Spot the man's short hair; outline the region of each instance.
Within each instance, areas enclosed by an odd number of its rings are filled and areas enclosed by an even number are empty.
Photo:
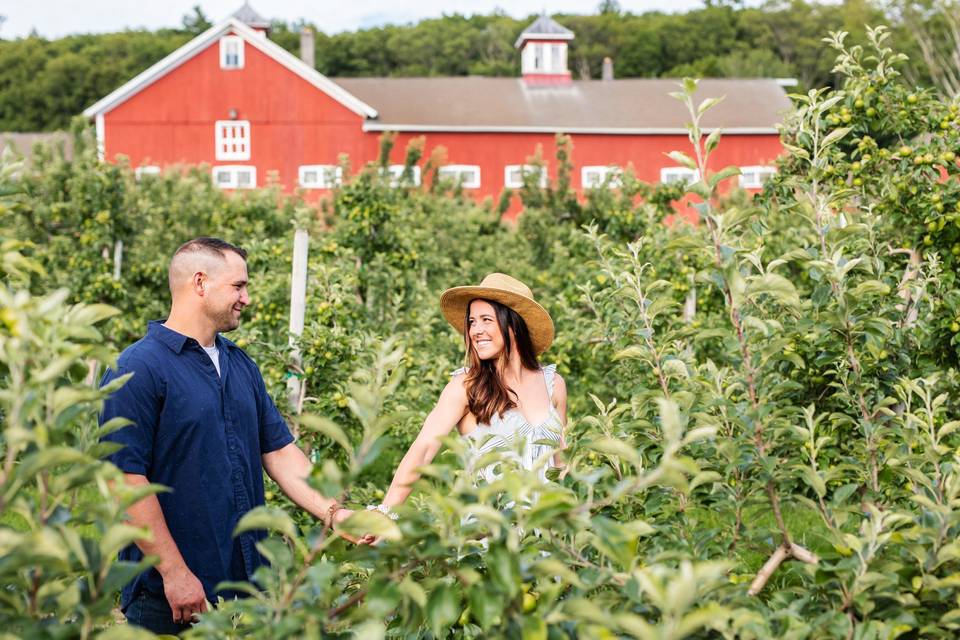
[[[218,238],[202,236],[187,242],[180,246],[174,254],[174,257],[186,253],[202,252],[211,255],[215,255],[221,258],[225,258],[228,251],[235,253],[245,260],[247,257],[247,252],[243,249]]]
[[[175,281],[174,264],[179,256],[185,256],[191,254],[201,254],[221,260],[225,260],[227,252],[233,252],[246,260],[247,252],[243,249],[218,238],[203,236],[189,241],[180,246],[172,257],[168,271],[168,282],[171,293],[175,291],[177,285]]]

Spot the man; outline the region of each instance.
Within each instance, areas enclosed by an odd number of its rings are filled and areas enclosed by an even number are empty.
[[[257,366],[239,347],[219,334],[238,328],[242,311],[249,302],[245,251],[219,239],[203,237],[187,242],[176,251],[168,268],[172,305],[166,322],[150,322],[146,336],[122,352],[116,370],[106,372],[102,384],[131,371],[135,375],[105,403],[101,422],[120,415],[134,422],[104,438],[125,445],[110,457],[132,486],[155,482],[172,490],[141,500],[129,509],[130,522],[150,529],[153,538],[141,540],[120,552],[121,560],[139,562],[145,554],[159,557],[158,565],[140,574],[122,590],[121,606],[129,622],[159,633],[179,633],[218,596],[215,587],[221,581],[248,580],[263,561],[254,546],[264,533],[247,532],[234,539],[232,533],[241,516],[264,502],[263,469],[297,505],[327,523],[337,524],[350,513],[306,484],[312,465],[299,448],[268,394]]]

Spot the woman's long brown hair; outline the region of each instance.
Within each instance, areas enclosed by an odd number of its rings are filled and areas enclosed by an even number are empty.
[[[515,349],[519,355],[523,368],[537,371],[540,367],[526,323],[519,314],[512,309],[496,301],[479,298],[471,301],[467,306],[464,323],[464,337],[468,354],[469,368],[465,380],[469,411],[476,417],[477,424],[488,425],[494,414],[501,416],[508,410],[516,407],[516,393],[506,386],[498,371],[505,366],[511,353]],[[475,300],[482,300],[490,304],[494,309],[504,346],[498,357],[482,361],[477,354],[470,336],[470,307]]]

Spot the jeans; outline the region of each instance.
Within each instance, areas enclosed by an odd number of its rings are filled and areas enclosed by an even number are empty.
[[[141,590],[130,603],[124,613],[129,624],[138,626],[157,634],[166,634],[177,635],[191,628],[190,624],[174,623],[171,610],[165,596],[150,593],[145,590]]]

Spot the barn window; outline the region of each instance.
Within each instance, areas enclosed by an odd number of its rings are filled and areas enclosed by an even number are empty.
[[[383,175],[389,177],[389,186],[396,187],[406,182],[418,187],[421,183],[421,178],[420,167],[416,166],[411,167],[411,175],[409,179],[404,178],[405,165],[398,164],[388,165]]]
[[[776,174],[776,168],[767,166],[747,166],[741,168],[741,174],[739,177],[739,183],[741,188],[750,189],[758,189],[763,188],[765,182]]]
[[[220,65],[221,69],[242,69],[244,66],[244,42],[242,38],[238,36],[224,36],[220,41]]]
[[[533,43],[527,46],[529,46],[532,52],[531,56],[532,58],[532,71],[539,72],[543,70],[544,64],[543,46],[539,43]]]
[[[299,167],[299,183],[301,187],[311,189],[329,189],[341,184],[342,176],[342,167],[335,165],[304,165]]]
[[[250,160],[250,121],[226,120],[215,122],[215,156],[217,160]]]
[[[614,188],[622,187],[622,172],[620,168],[615,166],[584,166],[581,171],[582,188],[586,189],[597,188],[605,185]]]
[[[546,187],[547,181],[546,168],[538,165],[509,165],[505,167],[504,186],[508,188],[520,188],[524,186],[524,177],[528,175],[534,175],[539,176],[539,186]]]
[[[143,165],[135,168],[135,178],[138,180],[145,176],[156,176],[160,175],[161,171],[160,167],[156,165]]]
[[[213,181],[217,187],[227,189],[247,189],[256,187],[256,168],[252,166],[234,165],[215,166],[212,171]]]
[[[548,70],[554,73],[560,73],[565,70],[565,64],[563,60],[563,53],[564,45],[558,44],[550,44],[551,54],[551,64]]]
[[[480,167],[475,165],[447,165],[439,168],[439,177],[443,180],[450,180],[461,187],[467,189],[476,189],[480,187]]]
[[[660,182],[664,184],[673,184],[677,183],[688,184],[699,180],[699,171],[683,167],[666,167],[661,169],[660,176]]]

